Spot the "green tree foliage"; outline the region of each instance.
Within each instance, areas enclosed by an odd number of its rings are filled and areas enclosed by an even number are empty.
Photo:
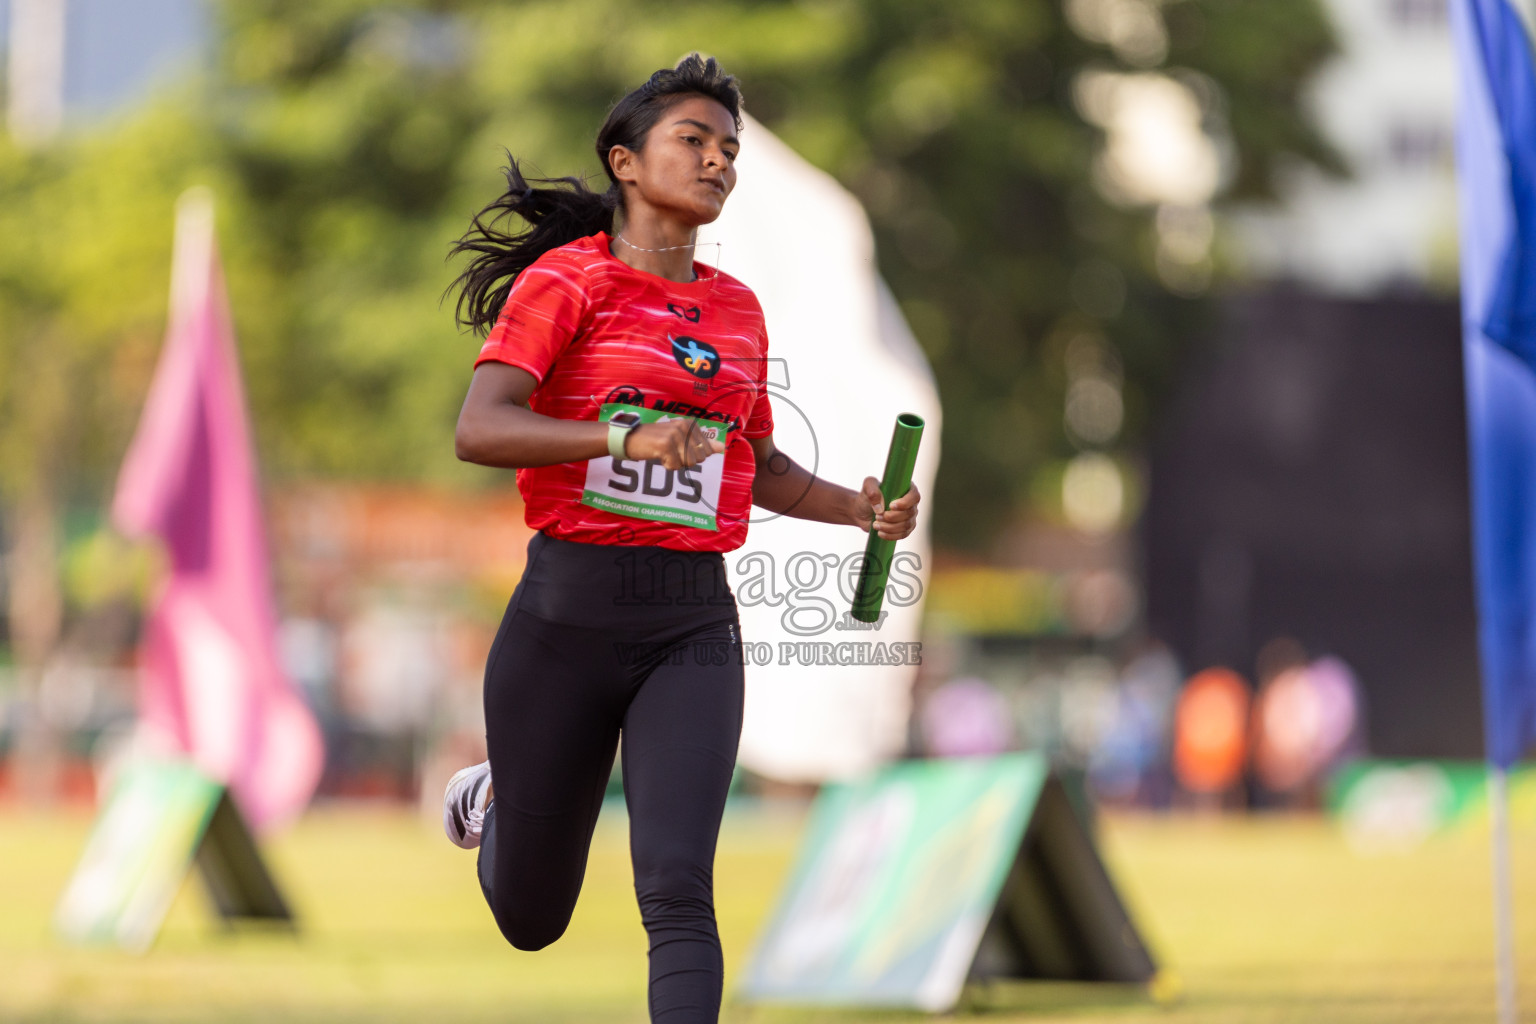
[[[205,79],[165,97],[148,113],[36,154],[0,148],[0,409],[8,445],[0,470],[13,496],[31,489],[44,462],[73,477],[65,489],[104,496],[142,394],[163,323],[173,196],[194,180],[214,184],[237,322],[265,468],[279,476],[330,475],[484,482],[454,462],[450,435],[477,341],[458,332],[441,294],[456,273],[443,257],[472,214],[499,193],[503,146],[545,174],[600,173],[590,142],[609,104],[655,69],[694,49],[715,54],[742,79],[749,111],[861,197],[875,225],[880,263],[937,372],[948,432],[935,521],[941,542],[982,548],[1014,517],[1042,466],[1075,450],[1061,416],[1074,339],[1124,379],[1126,430],[1113,445],[1134,446],[1146,429],[1148,410],[1199,323],[1202,302],[1173,294],[1158,270],[1154,208],[1105,198],[1094,168],[1105,134],[1082,110],[1082,71],[1168,75],[1186,83],[1226,150],[1231,196],[1265,197],[1284,162],[1337,163],[1299,114],[1298,89],[1332,45],[1315,0],[1051,0],[683,0],[395,0],[229,0],[218,5],[215,55]]]

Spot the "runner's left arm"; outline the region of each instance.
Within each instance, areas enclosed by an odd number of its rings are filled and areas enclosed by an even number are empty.
[[[880,513],[878,535],[885,540],[902,540],[913,531],[920,496],[915,483],[906,494],[883,507],[878,478],[866,477],[859,491],[843,487],[814,475],[777,448],[771,435],[749,439],[756,457],[756,472],[753,485],[753,503],[769,511],[805,520],[855,526],[867,531],[875,514]]]

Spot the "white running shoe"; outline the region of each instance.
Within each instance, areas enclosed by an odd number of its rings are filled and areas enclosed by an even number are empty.
[[[484,816],[491,787],[491,772],[488,760],[479,764],[464,768],[453,775],[445,790],[443,810],[444,830],[451,842],[462,848],[471,849],[480,846]]]

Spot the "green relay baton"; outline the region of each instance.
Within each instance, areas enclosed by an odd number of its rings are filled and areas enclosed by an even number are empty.
[[[871,623],[878,622],[890,571],[895,542],[881,539],[872,525],[866,545],[865,557],[858,579],[852,606],[852,618],[862,622]],[[913,413],[902,413],[897,416],[880,487],[886,504],[909,491],[919,443],[925,426],[923,418]]]

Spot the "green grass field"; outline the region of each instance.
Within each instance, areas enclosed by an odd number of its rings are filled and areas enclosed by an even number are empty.
[[[62,947],[50,934],[50,914],[89,830],[89,815],[0,810],[0,1022],[275,1021],[284,1022],[575,1022],[641,1024],[645,1021],[645,940],[633,902],[623,815],[604,811],[580,904],[568,933],[547,951],[521,954],[503,943],[478,893],[470,855],[447,845],[434,823],[397,811],[330,808],[316,811],[269,847],[273,869],[303,918],[299,936],[244,930],[226,934],[212,919],[197,882],[184,887],[156,947],[145,956]],[[1493,978],[1487,836],[1473,828],[1435,838],[1410,854],[1365,856],[1351,852],[1330,822],[1313,818],[1218,819],[1111,817],[1101,827],[1106,859],[1161,963],[1178,974],[1184,995],[1170,1006],[1155,1005],[1141,989],[1026,983],[990,986],[969,995],[969,1010],[990,1023],[1054,1021],[1181,1024],[1492,1021]],[[793,855],[802,820],[795,812],[742,810],[728,815],[717,862],[717,896],[728,971],[725,1022],[856,1024],[923,1020],[920,1015],[743,1007],[729,1003],[731,985]],[[1536,828],[1521,827],[1514,846],[1521,965],[1527,1003],[1536,1011]]]

